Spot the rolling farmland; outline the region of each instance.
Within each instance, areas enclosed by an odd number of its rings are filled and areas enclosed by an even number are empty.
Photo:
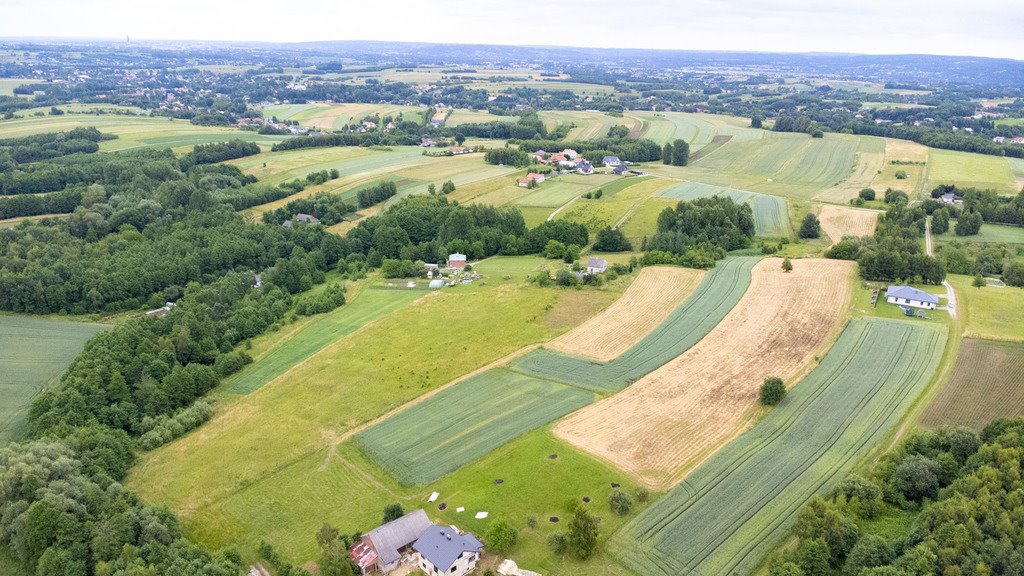
[[[940,184],[954,184],[959,187],[973,187],[981,189],[993,189],[1005,194],[1014,194],[1020,191],[1007,157],[1002,157],[939,149],[929,149],[928,164],[928,188],[930,189]]]
[[[849,301],[853,263],[820,259],[799,259],[789,274],[780,269],[781,258],[767,258],[754,267],[749,290],[731,312],[696,345],[622,391],[569,416],[555,425],[555,435],[605,460],[613,462],[651,488],[661,489],[673,486],[689,470],[739,433],[756,410],[759,387],[766,377],[777,376],[789,384],[806,372],[835,336]]]
[[[813,495],[835,485],[874,444],[890,432],[928,382],[940,361],[946,331],[922,324],[865,318],[853,320],[818,366],[794,388],[787,398],[756,426],[717,453],[668,494],[616,533],[608,543],[612,554],[641,574],[670,576],[750,573],[792,525],[801,506]]]
[[[1019,342],[1024,342],[1024,308],[1021,304],[1024,300],[1024,288],[1014,287],[987,287],[979,289],[972,286],[971,276],[949,275],[947,279],[956,290],[959,311],[965,322],[964,337]]]
[[[299,122],[304,127],[314,127],[326,130],[337,130],[348,124],[359,124],[364,117],[377,114],[382,118],[386,116],[397,116],[402,113],[405,119],[423,123],[423,115],[426,108],[385,104],[298,104],[270,106],[263,109],[264,116],[269,118],[275,116],[280,120],[290,120]]]
[[[544,344],[548,349],[567,354],[587,357],[606,362],[616,358],[645,337],[696,289],[706,273],[699,270],[671,267],[645,267],[638,275],[624,294],[608,308],[571,331]]]
[[[751,270],[759,259],[753,257],[736,257],[721,261],[704,278],[693,294],[678,307],[644,339],[610,362],[603,363],[542,349],[532,352],[510,363],[511,369],[542,379],[549,379],[600,392],[618,391],[674,358],[698,342],[718,324],[740,299],[750,284]]]
[[[22,437],[26,431],[26,418],[30,402],[44,386],[57,380],[76,356],[80,353],[87,340],[108,326],[81,322],[54,321],[20,316],[0,316],[0,380],[0,444]]]
[[[593,234],[605,226],[615,227],[627,219],[660,190],[672,183],[668,180],[649,177],[630,177],[619,179],[601,187],[604,195],[599,199],[582,199],[558,213],[555,219],[564,219],[583,224]],[[652,225],[645,233],[653,234],[656,228]],[[635,247],[639,247],[639,241]]]
[[[967,338],[963,340],[953,371],[941,391],[921,416],[920,423],[926,426],[968,426],[979,430],[994,420],[1000,418],[1016,418],[1024,414],[1024,344]]]
[[[609,129],[617,125],[624,125],[632,131],[639,131],[641,123],[638,119],[626,116],[622,117],[616,117],[600,112],[578,111],[540,111],[539,116],[549,131],[560,125],[571,124],[575,125],[567,136],[567,140],[588,140],[606,137]]]
[[[786,201],[780,197],[754,193],[726,187],[687,181],[672,186],[661,191],[658,196],[678,200],[693,200],[697,198],[715,196],[715,195],[728,197],[738,203],[750,203],[753,212],[756,232],[758,236],[788,236],[792,233]]]
[[[823,205],[818,217],[823,230],[833,243],[839,242],[845,236],[871,236],[874,232],[878,220],[879,212],[871,210],[859,209],[834,205]]]
[[[356,438],[357,443],[383,467],[405,485],[421,484],[435,480],[465,464],[481,457],[511,440],[594,401],[594,393],[571,386],[531,377],[499,368],[490,370],[464,380],[360,433]]]

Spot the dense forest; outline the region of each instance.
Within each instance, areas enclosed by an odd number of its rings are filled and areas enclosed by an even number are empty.
[[[673,208],[665,208],[660,214],[657,221],[657,233],[645,241],[644,249],[648,252],[644,258],[644,264],[673,263],[691,267],[708,268],[714,266],[715,261],[725,257],[726,252],[750,247],[755,233],[752,209],[749,204],[735,202],[728,197],[714,196],[690,201],[681,201]]]

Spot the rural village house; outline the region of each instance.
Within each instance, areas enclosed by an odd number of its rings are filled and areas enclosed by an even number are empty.
[[[620,159],[616,156],[604,156],[602,160],[602,164],[607,167],[611,167],[613,168],[621,165],[622,163]]]
[[[529,187],[531,180],[535,183],[539,184],[545,181],[545,176],[542,174],[534,173],[530,173],[525,177],[521,178],[517,180],[517,185],[521,187]]]
[[[578,173],[583,174],[593,174],[594,170],[593,165],[588,161],[584,159],[579,159],[576,164],[576,169]]]
[[[452,269],[456,269],[460,270],[465,268],[467,260],[466,255],[459,253],[450,254],[447,260],[447,267]]]
[[[593,274],[602,273],[606,271],[607,267],[607,262],[605,259],[593,257],[589,257],[587,264],[587,274]]]
[[[938,298],[921,290],[912,287],[904,286],[890,286],[886,292],[886,300],[888,303],[900,305],[934,310],[939,302]]]
[[[439,574],[462,576],[474,570],[479,559],[483,545],[472,533],[463,533],[454,527],[441,527],[430,522],[424,510],[418,509],[368,532],[350,548],[349,555],[364,576],[377,571],[385,575],[400,567],[403,557],[430,575]]]
[[[364,575],[376,571],[386,574],[398,567],[404,552],[409,552],[410,546],[432,525],[423,509],[419,509],[370,531],[351,547],[349,554]]]
[[[417,565],[427,574],[445,574],[453,576],[461,576],[470,572],[476,567],[483,544],[471,533],[463,534],[450,527],[446,528],[431,524],[429,528],[413,543]]]

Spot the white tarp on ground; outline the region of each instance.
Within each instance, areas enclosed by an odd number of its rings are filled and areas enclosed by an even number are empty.
[[[428,502],[433,502],[439,497],[439,493],[437,492],[432,492],[432,493],[428,499]]]
[[[457,509],[456,507],[456,512],[460,512],[458,513],[464,512],[465,508],[466,507],[458,507]]]
[[[488,512],[477,512],[475,516],[476,519],[483,519],[488,517]]]
[[[504,576],[543,576],[536,572],[518,568],[517,564],[512,559],[505,559],[499,567],[498,569],[498,573]]]

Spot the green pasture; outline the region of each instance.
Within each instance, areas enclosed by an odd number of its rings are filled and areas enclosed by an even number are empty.
[[[1024,118],[999,118],[995,122],[997,126],[1024,126]]]
[[[641,242],[644,236],[651,236],[657,232],[657,218],[665,208],[675,207],[675,202],[658,196],[654,196],[643,201],[629,216],[621,227],[622,231],[631,242]]]
[[[958,313],[965,325],[964,336],[994,340],[1024,342],[1024,288],[987,286],[982,288],[976,288],[972,286],[973,277],[960,275],[949,275],[947,279],[954,287],[957,298]]]
[[[360,433],[355,440],[374,460],[405,485],[425,484],[485,455],[513,439],[593,402],[596,395],[585,390],[499,368],[489,370],[462,381]]]
[[[728,197],[738,203],[750,203],[753,212],[756,233],[760,236],[779,237],[792,235],[792,228],[790,224],[787,204],[784,199],[774,196],[759,194],[737,189],[695,182],[682,182],[661,191],[658,196],[675,200],[692,200],[703,197],[718,196]]]
[[[766,553],[788,532],[805,501],[839,482],[871,447],[892,430],[928,383],[942,359],[946,330],[909,322],[857,318],[851,322],[818,366],[792,389],[788,397],[753,428],[723,448],[665,496],[616,533],[608,543],[611,554],[644,575],[715,574],[752,573]]]
[[[640,209],[643,203],[672,182],[664,179],[648,177],[626,177],[601,187],[603,193],[601,198],[581,199],[558,214],[555,219],[564,219],[585,225],[592,235],[605,226],[614,227]]]
[[[983,223],[977,235],[957,236],[954,231],[956,220],[950,220],[950,230],[940,235],[933,235],[933,239],[936,243],[945,244],[953,242],[982,243],[1024,244],[1024,227],[1008,225]]]
[[[683,139],[689,143],[691,154],[710,144],[716,136],[727,136],[733,141],[761,140],[764,134],[762,130],[749,128],[749,119],[722,115],[670,112],[628,111],[626,116],[636,119],[642,123],[641,136],[652,140],[662,145],[676,139]]]
[[[18,78],[0,78],[0,96],[14,96],[14,89],[21,85],[38,82],[40,81],[37,80]]]
[[[66,369],[83,348],[87,340],[108,326],[82,322],[59,321],[29,317],[0,315],[0,411],[0,444],[23,437],[27,431],[27,414],[31,401],[43,387],[59,379]]]
[[[263,107],[263,115],[267,118],[276,117],[280,120],[291,120],[308,127],[313,126],[326,130],[337,130],[348,124],[360,124],[365,117],[375,115],[396,117],[401,113],[405,119],[423,123],[423,116],[426,109],[421,107],[386,104],[353,103],[335,104],[317,104],[289,104]]]
[[[560,125],[567,124],[575,126],[567,136],[567,140],[587,140],[607,137],[608,129],[617,125],[624,125],[631,130],[639,129],[640,122],[636,119],[628,116],[619,117],[611,116],[606,113],[597,111],[581,111],[545,110],[538,113],[539,117],[544,121],[546,128],[550,131]]]
[[[959,187],[972,187],[982,189],[993,189],[1006,194],[1018,192],[1020,188],[1017,184],[1008,159],[1004,157],[930,148],[928,162],[928,188],[931,189],[940,184],[953,184]]]

